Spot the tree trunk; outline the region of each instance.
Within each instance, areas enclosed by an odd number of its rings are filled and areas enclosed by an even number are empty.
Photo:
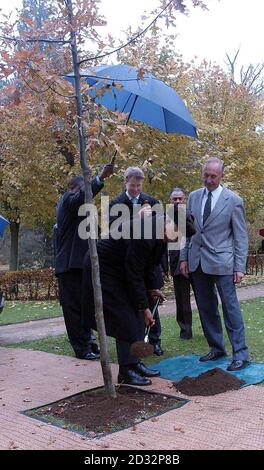
[[[108,396],[112,398],[116,398],[116,391],[113,383],[107,339],[104,320],[103,309],[102,292],[100,278],[99,263],[96,244],[96,240],[92,237],[88,239],[92,270],[92,278],[94,295],[95,315],[100,347],[100,357],[105,389]],[[74,30],[73,12],[71,0],[67,0],[66,3],[68,11],[68,17],[71,28],[71,46],[72,58],[75,81],[78,138],[80,153],[80,162],[83,173],[85,185],[85,202],[92,206],[91,174],[86,157],[86,150],[85,133],[82,116],[83,117],[81,88],[80,83],[80,73],[78,59],[76,39],[76,34]],[[91,222],[91,233],[95,232],[95,225],[97,221],[93,214],[90,218]]]
[[[10,259],[9,268],[10,271],[14,271],[18,270],[18,247],[19,233],[20,223],[18,222],[11,221],[9,226],[10,230],[11,238]]]
[[[43,247],[44,251],[43,262],[43,266],[44,268],[48,268],[52,266],[54,266],[54,252],[53,241],[53,237],[45,233],[44,234]]]

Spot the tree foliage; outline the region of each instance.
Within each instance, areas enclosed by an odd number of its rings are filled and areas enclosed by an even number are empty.
[[[163,198],[168,196],[173,187],[180,186],[189,191],[199,187],[202,163],[210,156],[217,156],[223,159],[225,164],[225,181],[228,186],[239,193],[245,200],[249,221],[255,220],[263,204],[264,175],[263,170],[264,135],[262,130],[264,119],[263,94],[249,86],[247,82],[235,83],[233,74],[216,65],[203,61],[199,66],[184,62],[183,57],[174,51],[174,36],[164,37],[156,26],[146,38],[138,45],[131,45],[119,54],[120,61],[142,66],[173,87],[185,101],[197,124],[200,139],[194,140],[176,135],[167,135],[140,125],[134,125],[135,131],[133,143],[128,150],[131,159],[146,167],[148,178],[148,189]],[[166,180],[166,193],[164,193],[164,180]]]
[[[224,159],[226,171],[226,183],[244,197],[250,220],[255,220],[263,203],[263,174],[261,161],[263,153],[263,94],[259,87],[254,89],[254,72],[252,68],[245,71],[240,83],[236,83],[230,70],[224,70],[205,61],[198,66],[193,63],[186,63],[183,57],[175,51],[175,37],[162,30],[156,21],[146,35],[142,35],[138,41],[128,43],[135,34],[130,28],[127,32],[128,46],[117,53],[118,62],[131,64],[150,72],[173,87],[185,101],[197,124],[200,139],[196,140],[174,134],[167,135],[139,123],[131,122],[128,128],[124,126],[125,116],[112,113],[92,103],[85,92],[88,85],[83,85],[85,100],[85,130],[88,140],[87,148],[94,173],[117,151],[118,155],[116,176],[111,178],[107,184],[110,196],[116,195],[123,185],[122,177],[125,166],[137,164],[144,167],[147,175],[145,189],[166,201],[172,188],[179,185],[190,191],[200,186],[201,167],[206,157],[214,155]],[[56,201],[68,175],[79,173],[78,148],[76,137],[73,87],[60,77],[72,69],[69,44],[61,41],[69,41],[69,25],[64,2],[52,0],[35,2],[27,0],[18,21],[3,19],[0,25],[1,29],[0,52],[1,57],[0,74],[1,85],[0,108],[1,181],[0,200],[6,216],[14,220],[19,219],[35,225],[40,224],[47,228],[53,225]],[[104,19],[100,14],[100,1],[89,1],[77,0],[75,10],[75,23],[81,60],[97,56],[107,51],[114,43],[107,44],[100,36],[98,26],[104,24]],[[187,13],[186,5],[180,0],[174,0],[162,15],[167,24],[174,23],[178,12]],[[98,58],[85,62],[84,67],[99,64]],[[193,0],[192,5],[206,8],[205,2]],[[39,38],[54,40],[58,42],[37,42]],[[170,2],[162,0],[159,4],[162,8]],[[19,39],[15,42],[8,39],[15,36]],[[151,12],[151,18],[160,10]],[[144,16],[144,24],[150,17]],[[141,26],[136,33],[143,32]]]

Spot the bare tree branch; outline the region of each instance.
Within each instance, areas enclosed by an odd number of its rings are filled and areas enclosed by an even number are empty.
[[[66,40],[58,39],[59,40],[54,39],[30,38],[23,39],[15,37],[1,36],[0,35],[0,39],[6,40],[23,43],[32,42],[40,42],[55,43],[70,44],[70,40]]]

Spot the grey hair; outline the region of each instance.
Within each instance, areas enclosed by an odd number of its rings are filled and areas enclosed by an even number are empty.
[[[206,160],[203,166],[203,170],[208,164],[212,163],[216,163],[219,164],[222,174],[224,170],[224,164],[223,160],[219,159],[221,158],[215,157],[210,157],[210,158]]]
[[[137,179],[144,179],[144,172],[138,167],[132,167],[132,166],[127,168],[124,174],[124,179],[126,184],[129,180],[129,179],[133,177]]]
[[[185,195],[187,194],[185,192],[182,188],[176,187],[171,191],[170,196],[175,192],[181,192]]]

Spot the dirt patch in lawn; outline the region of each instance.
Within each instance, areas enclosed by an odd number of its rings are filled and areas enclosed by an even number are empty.
[[[191,377],[185,376],[182,380],[177,382],[173,382],[173,386],[175,387],[177,391],[189,396],[196,396],[194,395],[205,396],[214,395],[228,391],[232,390],[236,390],[246,383],[245,382],[219,368],[215,368],[205,372],[196,377]]]
[[[67,429],[94,437],[100,437],[100,436],[136,425],[144,420],[152,418],[156,420],[158,415],[162,414],[172,409],[177,408],[185,404],[187,401],[180,398],[158,393],[151,392],[132,387],[122,385],[117,388],[117,399],[112,399],[106,396],[104,388],[99,388],[90,390],[71,396],[59,401],[31,410],[26,411],[24,414]]]

